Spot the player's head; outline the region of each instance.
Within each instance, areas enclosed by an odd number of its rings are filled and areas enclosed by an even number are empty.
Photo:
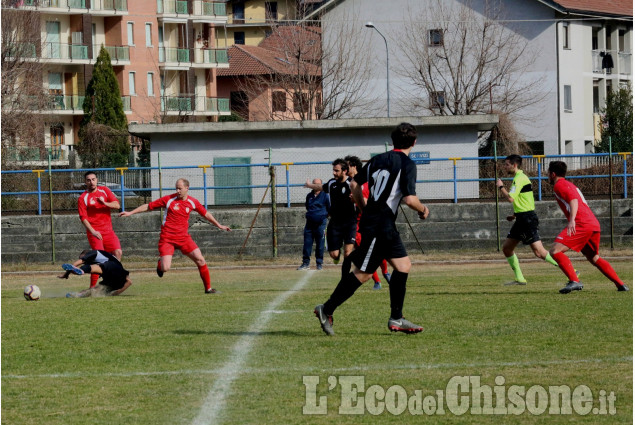
[[[175,186],[177,193],[181,198],[185,198],[187,195],[189,188],[190,185],[188,180],[183,178],[179,178],[176,182]]]
[[[333,175],[335,179],[340,180],[345,180],[347,175],[348,169],[348,165],[346,161],[343,159],[339,158],[335,160],[334,160],[332,164],[333,168]]]
[[[96,174],[92,171],[87,171],[84,175],[86,188],[90,191],[96,190],[98,181]]]
[[[392,131],[391,136],[394,148],[399,149],[406,149],[411,147],[415,144],[417,137],[417,132],[414,126],[406,122],[400,124]]]
[[[512,155],[507,156],[504,163],[505,168],[509,174],[514,173],[515,173],[517,169],[521,167],[522,163],[522,157],[516,154],[512,154]]]
[[[90,250],[84,249],[86,250],[84,250],[80,253],[78,258],[81,259],[83,259],[85,256]]]
[[[554,183],[558,178],[562,178],[566,177],[567,167],[566,163],[561,161],[551,161],[549,165],[548,170],[549,182]]]
[[[348,165],[348,175],[352,177],[353,176],[359,172],[360,172],[363,166],[361,161],[358,156],[349,155],[344,158]]]

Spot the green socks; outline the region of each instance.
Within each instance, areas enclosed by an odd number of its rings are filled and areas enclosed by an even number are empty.
[[[555,266],[559,267],[558,263],[553,259],[549,253],[547,253],[547,255],[545,259],[545,261]]]
[[[517,256],[515,254],[507,258],[506,256],[506,258],[512,269],[515,275],[515,280],[518,282],[526,283],[526,281],[522,273]]]

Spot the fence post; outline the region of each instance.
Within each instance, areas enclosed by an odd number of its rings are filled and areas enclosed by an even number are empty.
[[[54,225],[53,204],[52,176],[51,155],[51,149],[48,149],[48,161],[49,183],[49,189],[50,211],[51,238],[52,248],[52,264],[55,264],[56,260],[55,241]]]
[[[277,256],[277,243],[278,239],[277,230],[277,216],[276,193],[276,184],[275,167],[271,163],[272,149],[268,147],[268,155],[269,171],[272,191],[271,192],[272,214],[272,255],[275,259]]]
[[[628,194],[627,175],[627,156],[631,153],[627,152],[620,152],[619,155],[622,155],[623,159],[623,198],[626,199],[628,198]]]
[[[125,211],[125,202],[124,181],[124,170],[125,170],[129,169],[126,167],[119,167],[114,169],[120,172],[120,182],[121,202],[121,212]]]
[[[610,225],[610,246],[612,250],[614,247],[614,223],[613,200],[613,181],[612,158],[612,146],[611,135],[608,139],[609,141],[609,183],[610,197],[609,201]]]
[[[286,182],[287,202],[287,208],[290,208],[290,188],[289,184],[290,176],[290,165],[293,165],[293,162],[283,162],[280,164],[285,165],[286,169]]]
[[[46,171],[44,170],[32,170],[33,173],[37,173],[37,178],[38,198],[38,215],[42,215],[41,199],[42,195],[41,188],[41,173]]]
[[[207,200],[207,183],[206,179],[207,175],[206,170],[212,166],[206,165],[199,165],[198,167],[203,169],[203,179],[204,199],[204,205],[206,209],[208,205]]]
[[[454,157],[452,158],[448,158],[448,159],[453,161],[453,175],[454,195],[454,203],[458,203],[458,197],[457,176],[457,166],[456,168],[457,160],[458,160],[462,159],[459,157]]]
[[[533,157],[537,159],[538,163],[537,165],[538,185],[538,200],[541,201],[542,199],[542,161],[544,157],[545,159],[545,155],[534,155]]]

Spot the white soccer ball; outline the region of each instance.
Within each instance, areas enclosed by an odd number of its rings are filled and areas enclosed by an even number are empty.
[[[29,285],[25,287],[24,292],[24,296],[27,301],[38,300],[40,300],[39,299],[41,295],[41,291],[38,286],[34,285]]]

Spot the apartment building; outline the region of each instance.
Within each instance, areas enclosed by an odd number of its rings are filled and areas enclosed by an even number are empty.
[[[130,124],[141,123],[181,121],[213,121],[220,115],[229,115],[229,100],[217,96],[216,69],[229,67],[227,48],[218,46],[215,28],[227,24],[226,3],[203,0],[166,0],[144,1],[120,0],[16,0],[4,6],[36,14],[40,23],[39,41],[33,43],[31,60],[38,60],[43,66],[42,83],[52,100],[47,107],[38,112],[45,115],[44,144],[52,149],[54,159],[62,163],[67,160],[77,139],[85,100],[85,89],[91,78],[93,66],[102,46],[108,51],[119,85],[125,112]]]

